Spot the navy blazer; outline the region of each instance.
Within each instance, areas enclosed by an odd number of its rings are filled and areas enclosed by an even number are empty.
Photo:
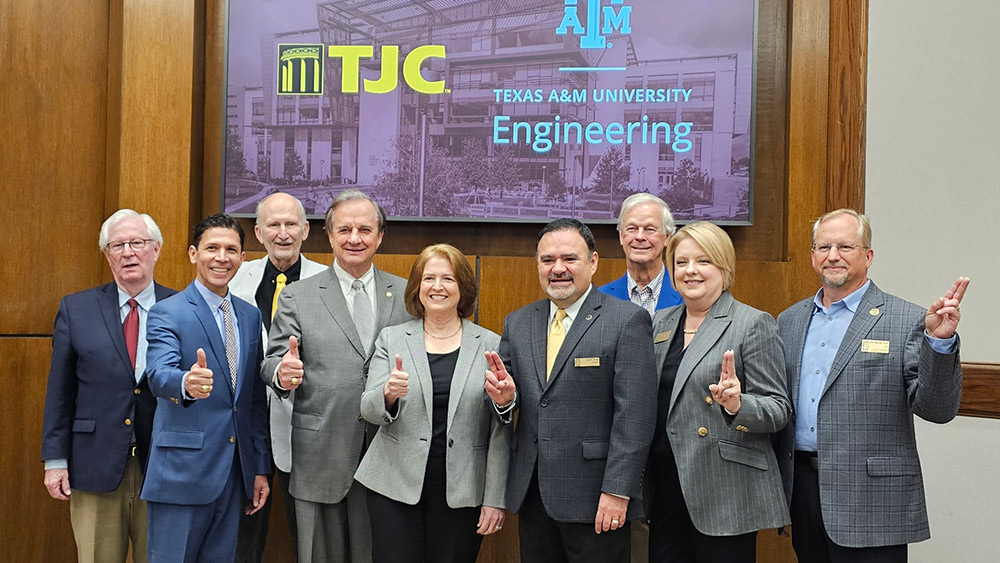
[[[221,494],[231,475],[232,463],[238,453],[241,467],[243,491],[247,498],[252,498],[255,475],[270,475],[271,461],[267,441],[266,393],[264,383],[257,375],[263,353],[260,330],[261,316],[256,306],[232,296],[232,304],[239,323],[240,343],[239,370],[235,394],[232,389],[224,342],[212,312],[193,283],[182,292],[157,304],[151,311],[147,324],[147,371],[150,388],[158,403],[154,420],[149,464],[141,494],[142,500],[185,505],[203,505],[212,502]],[[214,388],[208,399],[182,400],[182,378],[196,361],[198,348],[204,348],[208,368],[213,371]]]
[[[669,278],[669,270],[664,272],[664,278],[655,310],[657,311],[677,305],[681,303],[682,299],[678,292],[671,285]],[[627,274],[620,278],[603,286],[599,287],[599,291],[603,293],[626,301],[630,301],[627,284]]]
[[[73,489],[95,492],[115,491],[120,484],[131,449],[133,429],[136,443],[136,454],[144,470],[148,452],[155,401],[150,393],[145,373],[137,383],[127,350],[121,321],[117,285],[113,282],[63,297],[55,321],[52,344],[53,348],[45,402],[41,454],[41,460],[68,459],[70,484]],[[155,283],[154,292],[158,302],[177,292]]]

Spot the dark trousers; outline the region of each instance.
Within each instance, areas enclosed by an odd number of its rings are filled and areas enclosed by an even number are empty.
[[[367,490],[368,506],[372,536],[372,563],[476,563],[482,539],[477,530],[481,507],[450,508],[446,501],[445,457],[430,457],[426,468],[423,488],[420,500],[414,505],[409,505],[384,496],[371,490]]]
[[[756,532],[732,536],[709,536],[698,531],[692,523],[682,492],[676,465],[668,446],[652,453],[654,482],[652,501],[650,505],[649,563],[754,563],[756,559]]]
[[[630,563],[631,524],[627,523],[616,530],[596,534],[593,521],[586,523],[568,523],[554,520],[545,511],[539,491],[536,471],[532,478],[524,501],[519,512],[520,555],[522,563]]]
[[[858,548],[850,548],[837,545],[829,537],[825,529],[822,516],[818,475],[815,453],[802,452],[796,451],[795,456],[793,490],[790,511],[792,526],[792,539],[793,547],[800,563],[905,563],[907,559],[907,545],[900,545]]]
[[[288,492],[289,474],[281,471],[272,465],[275,474],[267,477],[272,492],[268,497],[263,508],[251,515],[242,514],[239,525],[239,533],[235,563],[261,563],[266,543],[272,500],[276,494],[275,483],[279,485],[284,503],[284,511],[291,535],[293,550],[293,559],[296,546],[296,529],[295,522],[294,501]]]

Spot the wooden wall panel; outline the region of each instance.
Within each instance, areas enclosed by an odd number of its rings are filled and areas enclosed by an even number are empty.
[[[0,393],[0,445],[0,475],[0,503],[4,507],[0,512],[0,561],[46,562],[51,561],[72,561],[76,559],[76,550],[69,519],[69,502],[51,499],[43,484],[44,472],[40,457],[40,450],[45,391],[51,350],[51,338],[1,338],[0,343],[0,370],[8,392]]]
[[[107,33],[108,13],[106,3],[89,1],[65,3],[34,1],[3,2],[0,6],[0,67],[5,75],[0,93],[0,146],[4,147],[0,178],[0,221],[4,226],[4,268],[0,269],[0,300],[5,312],[0,318],[0,334],[50,334],[60,296],[98,284],[105,261],[97,247],[98,230],[103,219],[104,148],[106,93],[103,82],[107,64]],[[29,285],[31,298],[25,298]]]

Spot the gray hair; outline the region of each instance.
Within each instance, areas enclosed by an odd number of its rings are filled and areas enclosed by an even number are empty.
[[[676,229],[675,222],[667,203],[660,198],[645,192],[640,192],[628,196],[622,203],[618,219],[618,229],[620,232],[623,227],[623,219],[627,212],[637,205],[641,204],[650,203],[662,207],[662,228],[668,235],[672,235]]]
[[[305,225],[307,222],[306,212],[304,206],[300,200],[293,195],[282,192],[274,192],[259,200],[255,208],[255,223],[259,225],[261,212],[264,202],[276,195],[281,194],[289,196],[296,202],[299,212],[301,225]]]
[[[141,214],[131,209],[119,209],[107,218],[102,224],[99,235],[99,248],[104,249],[108,243],[108,239],[110,230],[123,220],[137,218],[141,219],[145,224],[149,237],[162,246],[163,238],[160,229],[152,217],[147,214]]]
[[[858,227],[857,236],[861,241],[864,248],[871,249],[872,231],[869,217],[852,209],[846,208],[842,208],[827,213],[819,217],[813,224],[812,242],[815,243],[819,227],[825,221],[840,215],[848,215],[854,217],[858,222]]]
[[[379,232],[385,231],[386,222],[386,216],[380,205],[373,199],[362,191],[355,189],[348,189],[339,193],[331,203],[325,214],[325,228],[329,233],[332,228],[333,213],[338,206],[349,201],[366,200],[372,204],[376,213]]]

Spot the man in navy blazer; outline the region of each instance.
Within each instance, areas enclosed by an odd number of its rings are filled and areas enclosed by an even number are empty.
[[[675,224],[668,205],[662,199],[647,193],[636,193],[623,200],[618,222],[619,240],[626,257],[627,272],[624,276],[599,288],[601,292],[623,300],[630,301],[646,309],[651,316],[658,310],[664,309],[681,303],[681,298],[665,275],[666,270],[662,261],[665,247],[675,230]]]
[[[155,402],[145,379],[146,319],[150,306],[176,292],[153,282],[154,269],[162,244],[162,234],[152,217],[124,208],[111,215],[100,228],[99,243],[112,272],[114,282],[63,297],[56,317],[44,415],[41,458],[45,463],[45,485],[52,498],[70,501],[70,515],[80,561],[125,562],[131,538],[133,562],[146,562],[146,506],[138,497],[148,449]],[[128,341],[125,334],[132,327]]]
[[[248,514],[260,510],[269,493],[267,477],[271,469],[267,441],[265,388],[257,373],[263,355],[258,308],[231,295],[228,286],[243,260],[244,232],[230,216],[218,214],[203,219],[195,228],[193,244],[188,249],[189,259],[196,265],[197,277],[184,291],[156,305],[150,313],[148,333],[148,371],[150,390],[158,398],[148,469],[141,496],[147,502],[149,517],[149,562],[234,561],[240,512],[246,498]]]

